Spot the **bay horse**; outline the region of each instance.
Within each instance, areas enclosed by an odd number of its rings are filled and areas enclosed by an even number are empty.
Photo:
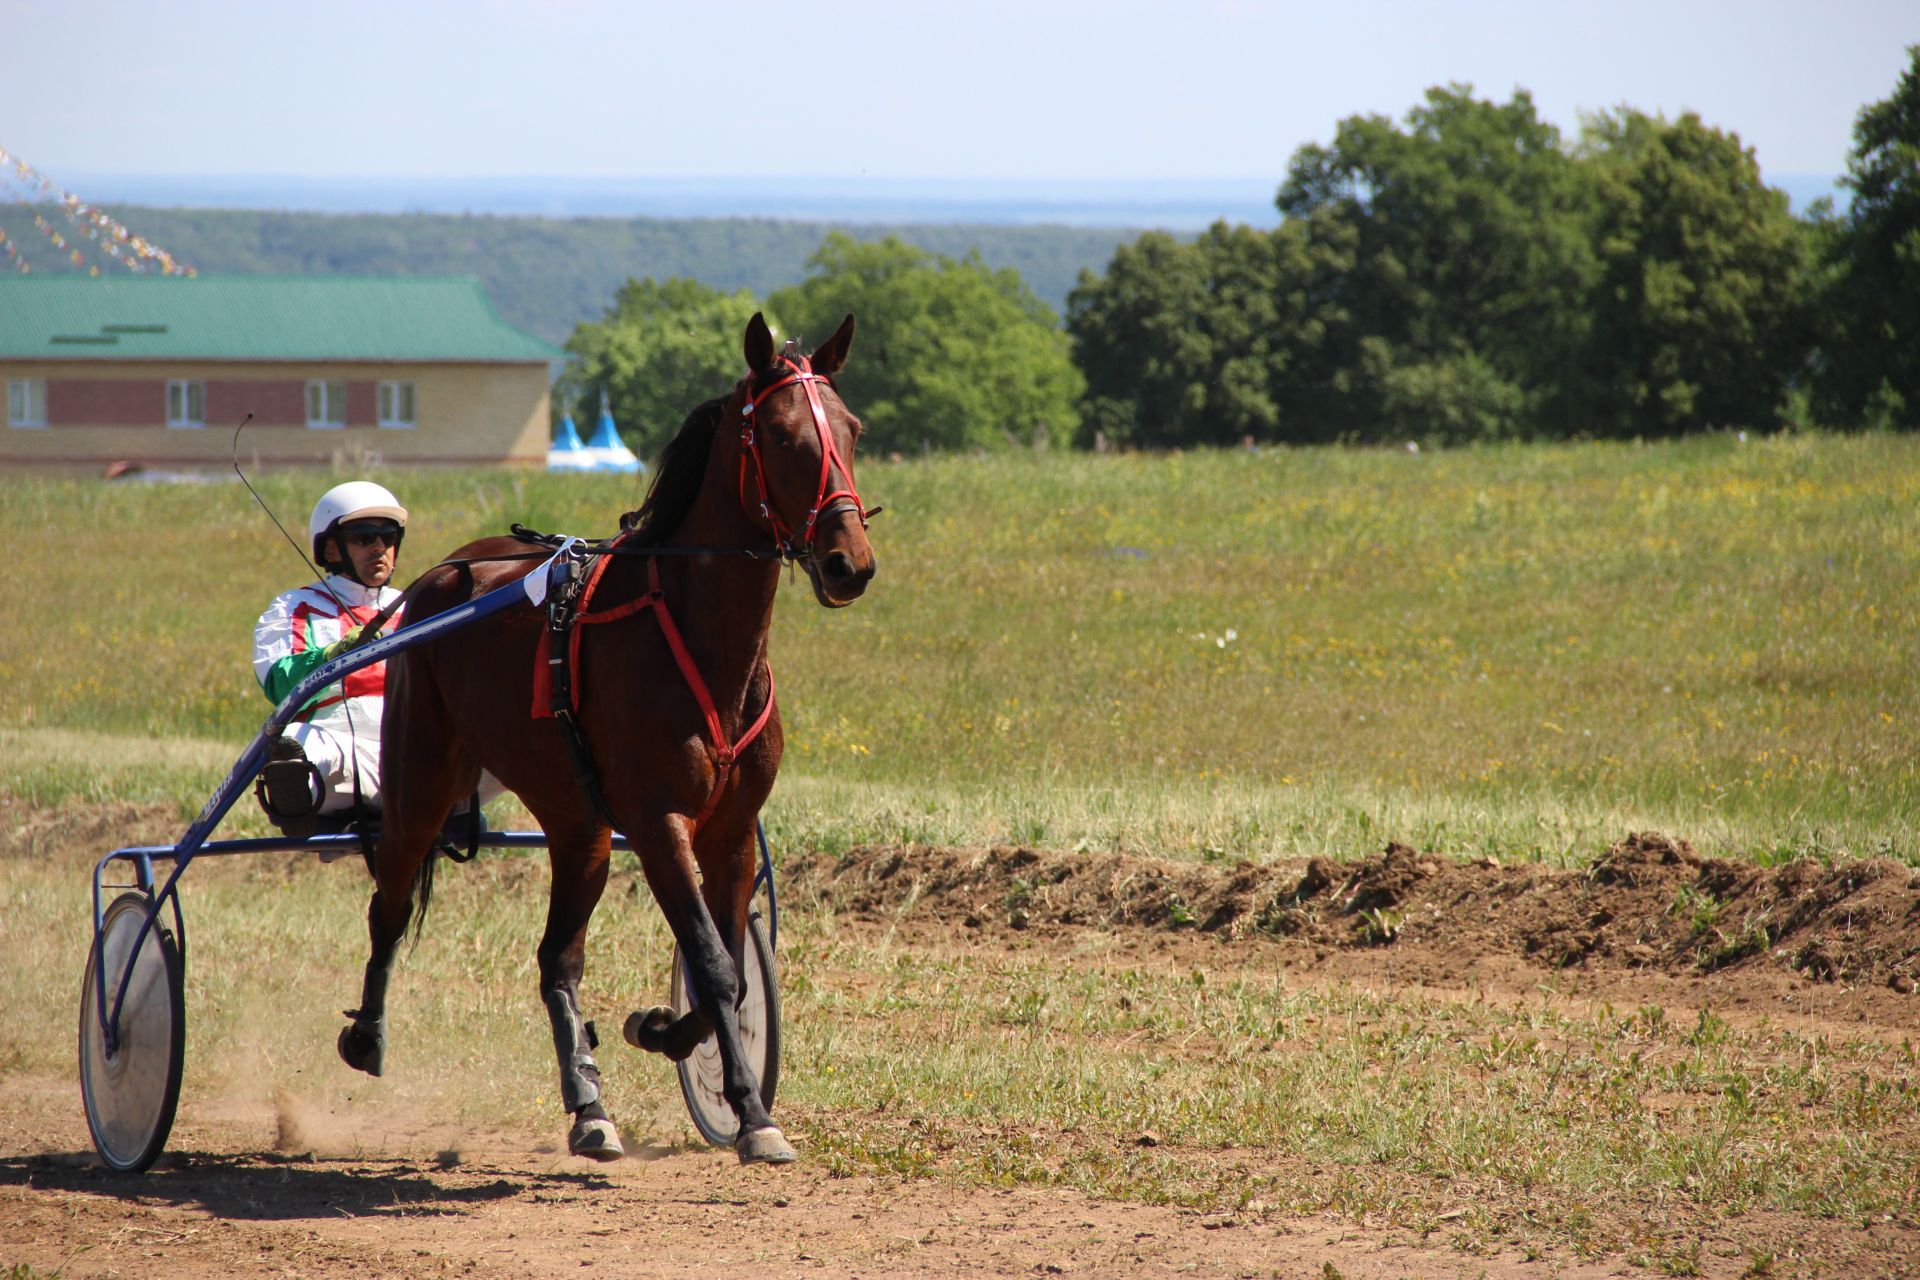
[[[575,628],[577,721],[599,773],[599,802],[576,781],[559,720],[533,718],[545,612],[515,606],[390,659],[382,740],[384,814],[372,856],[371,947],[360,1003],[337,1046],[350,1067],[382,1074],[386,988],[398,941],[430,898],[436,839],[454,804],[473,793],[483,768],[519,797],[547,835],[551,874],[548,919],[537,951],[540,993],[550,1018],[572,1153],[605,1160],[625,1154],[600,1097],[600,1074],[578,1000],[586,929],[609,876],[610,822],[628,838],[687,965],[695,1009],[677,1020],[662,1006],[629,1017],[628,1039],[678,1061],[715,1033],[724,1071],[724,1092],[741,1124],[735,1146],[742,1163],[792,1161],[797,1155],[770,1118],[740,1043],[736,1009],[750,896],[756,869],[755,822],[777,774],[784,742],[765,651],[782,556],[804,566],[819,604],[843,608],[863,594],[876,568],[850,464],[861,427],[832,386],[853,342],[853,315],[808,358],[776,347],[762,315],[755,314],[743,334],[747,373],[728,395],[696,407],[666,448],[641,508],[622,517],[621,553],[597,558],[598,580]],[[410,588],[408,623],[415,623],[528,573],[527,542],[496,536],[468,544]]]

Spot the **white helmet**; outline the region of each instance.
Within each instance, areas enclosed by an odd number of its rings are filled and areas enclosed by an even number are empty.
[[[342,523],[358,519],[391,521],[397,523],[403,535],[409,515],[391,492],[381,485],[367,481],[351,481],[336,486],[323,494],[314,508],[309,522],[310,538],[315,560],[325,566],[321,543]]]

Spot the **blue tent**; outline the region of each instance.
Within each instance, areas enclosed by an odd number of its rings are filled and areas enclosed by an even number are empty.
[[[547,458],[547,465],[549,470],[591,470],[594,464],[578,434],[571,413],[563,414],[563,420],[560,428],[551,444]]]
[[[607,393],[603,387],[598,425],[593,439],[584,447],[591,460],[591,469],[598,471],[632,473],[644,470],[644,466],[622,442],[616,429]]]

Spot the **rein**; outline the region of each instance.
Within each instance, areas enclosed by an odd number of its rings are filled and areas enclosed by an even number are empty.
[[[864,509],[849,460],[838,450],[818,385],[833,386],[829,376],[813,372],[809,358],[788,352],[780,357],[788,372],[754,395],[748,378],[742,407],[738,491],[741,509],[766,521],[774,540],[773,547],[627,546],[631,532],[591,544],[511,524],[512,537],[564,553],[564,588],[547,592],[548,620],[537,651],[534,717],[549,716],[560,722],[578,783],[603,822],[615,826],[600,786],[588,744],[575,716],[580,693],[573,672],[578,662],[582,626],[610,622],[647,610],[652,611],[676,664],[701,711],[715,770],[714,785],[692,825],[696,831],[714,814],[738,758],[769,723],[775,707],[772,668],[767,664],[767,698],[758,715],[730,742],[712,695],[670,612],[658,573],[662,556],[740,556],[754,560],[810,561],[822,517],[851,510],[864,529],[881,508]],[[760,447],[756,413],[761,403],[776,392],[797,385],[804,391],[821,450],[821,469],[815,495],[797,534],[776,510],[767,486],[767,469]],[[631,602],[588,613],[590,600],[612,556],[646,557],[649,590]],[[432,566],[362,628],[360,644],[373,640],[435,570],[486,563],[553,559],[552,550],[445,559]],[[747,497],[747,462],[752,458],[757,504]],[[835,466],[846,480],[843,488],[833,488]],[[582,575],[579,568],[590,559],[593,566]]]
[[[714,785],[692,825],[697,832],[717,808],[738,756],[758,737],[770,719],[775,706],[772,670],[767,665],[768,693],[759,715],[730,743],[710,691],[669,610],[659,577],[660,555],[737,555],[756,560],[798,560],[811,554],[808,550],[693,547],[648,548],[624,546],[628,533],[599,544],[583,544],[560,535],[543,534],[516,523],[510,526],[511,535],[521,540],[566,551],[567,587],[547,594],[549,618],[537,651],[536,672],[546,680],[544,695],[537,685],[533,716],[549,715],[560,722],[576,779],[602,820],[617,829],[601,788],[588,744],[575,718],[580,691],[572,673],[578,663],[582,626],[610,622],[650,609],[654,614],[673,657],[702,714],[716,770]],[[648,591],[633,601],[594,613],[586,610],[612,556],[647,558]],[[360,645],[373,640],[435,569],[490,563],[554,559],[549,551],[444,559],[423,574],[362,627]],[[582,577],[577,566],[589,559],[594,562]]]
[[[617,536],[613,541],[581,545],[576,549],[580,554],[591,557],[621,556],[634,557],[681,556],[738,556],[754,560],[784,560],[791,563],[807,558],[807,553],[790,554],[780,549],[732,548],[699,546],[638,548],[621,546]],[[373,640],[433,572],[439,569],[480,564],[545,560],[550,558],[550,552],[526,552],[488,556],[449,558],[437,562],[405,588],[399,597],[377,613],[362,629],[362,645]],[[565,540],[563,535],[543,534],[516,523],[510,526],[510,534],[520,540],[551,548],[558,548]],[[868,514],[878,514],[879,508]]]
[[[776,544],[769,548],[690,546],[623,547],[624,535],[577,547],[579,553],[592,557],[619,556],[739,556],[756,560],[782,560],[791,565],[809,560],[821,518],[850,508],[856,513],[864,530],[883,507],[864,508],[849,461],[837,449],[816,384],[834,385],[830,377],[812,371],[809,357],[788,353],[778,357],[790,372],[756,394],[747,395],[741,411],[742,420],[739,499],[743,511],[757,512],[770,525]],[[756,426],[758,405],[776,392],[797,384],[804,388],[823,457],[814,504],[808,509],[797,545],[792,531],[775,510],[766,485],[766,467],[760,450]],[[491,556],[442,559],[427,570],[364,627],[362,644],[375,638],[434,569],[548,558],[541,551]],[[512,537],[554,549],[564,541],[561,535],[543,534],[516,523],[509,526]],[[747,459],[753,460],[758,502],[750,502],[746,493]],[[846,479],[846,488],[829,491],[836,463]]]

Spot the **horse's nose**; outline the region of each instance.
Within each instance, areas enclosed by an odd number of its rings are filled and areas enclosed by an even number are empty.
[[[823,583],[836,598],[847,599],[862,592],[874,575],[876,563],[870,558],[865,568],[857,567],[852,557],[843,551],[835,550],[825,557],[821,565],[821,575]]]

